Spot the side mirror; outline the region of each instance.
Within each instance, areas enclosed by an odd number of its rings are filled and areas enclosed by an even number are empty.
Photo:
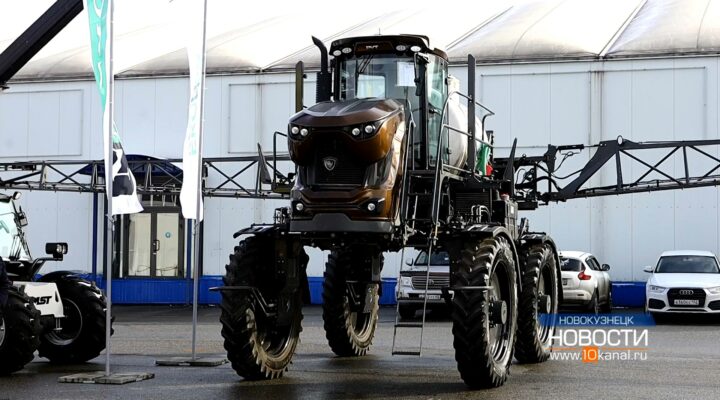
[[[644,272],[649,273],[653,273],[654,271],[654,267],[652,266],[645,266],[643,269]]]
[[[62,260],[64,255],[68,253],[68,247],[67,243],[55,242],[46,243],[45,250],[46,254],[51,255],[54,259],[58,260]]]
[[[610,266],[607,264],[602,264],[602,271],[608,271],[610,270]]]
[[[28,225],[28,222],[27,217],[22,208],[20,208],[16,215],[18,224],[20,227],[24,227]]]
[[[404,261],[407,266],[412,266],[413,264],[413,259],[411,258],[406,258],[405,261]]]

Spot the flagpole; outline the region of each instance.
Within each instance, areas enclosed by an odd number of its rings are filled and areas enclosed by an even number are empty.
[[[198,143],[197,171],[199,175],[197,181],[197,186],[196,217],[193,231],[194,235],[194,262],[193,273],[194,277],[193,288],[193,316],[192,339],[192,360],[196,362],[196,345],[198,314],[198,300],[200,269],[201,259],[202,255],[200,243],[200,217],[203,205],[203,186],[202,181],[203,169],[203,138],[204,116],[204,92],[205,88],[206,48],[207,0],[203,0],[203,13],[202,44],[201,48],[202,66],[200,81],[200,121],[198,131],[199,138]]]
[[[112,272],[114,224],[112,201],[113,186],[112,169],[108,170],[108,160],[106,157],[105,164],[105,168],[107,200],[107,230],[106,234],[107,238],[106,247],[106,281],[107,285],[106,290],[107,301],[106,316],[106,361],[105,372],[106,376],[110,376],[111,350],[111,341],[112,321],[111,317],[112,301]],[[109,56],[107,61],[108,65],[107,88],[108,93],[107,118],[105,125],[108,149],[107,152],[111,165],[113,153],[113,140],[112,135],[113,129],[114,87],[113,62],[113,18],[114,4],[113,0],[109,0],[108,7],[108,15],[109,23],[107,27],[108,42],[107,43]]]

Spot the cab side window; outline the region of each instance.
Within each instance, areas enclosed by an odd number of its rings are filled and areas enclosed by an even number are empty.
[[[445,61],[438,57],[430,57],[433,61],[428,64],[427,79],[428,124],[429,150],[429,157],[431,165],[434,165],[437,152],[437,148],[441,131],[442,121],[441,117],[447,96],[447,88],[446,81],[447,75]],[[443,144],[444,151],[441,152],[447,162],[447,152],[448,142],[446,137]]]

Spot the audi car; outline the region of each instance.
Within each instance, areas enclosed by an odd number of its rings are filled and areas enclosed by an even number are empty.
[[[677,313],[720,313],[720,268],[717,258],[713,253],[706,251],[669,251],[662,253],[656,265],[644,267],[644,271],[652,274],[646,284],[646,310],[654,314]]]
[[[422,251],[418,254],[415,260],[408,259],[400,272],[400,280],[397,291],[397,298],[400,315],[403,319],[413,318],[418,310],[422,309],[425,302],[426,286],[427,280],[427,309],[443,308],[446,304],[442,296],[441,288],[449,286],[449,270],[450,260],[447,252],[434,252],[429,260],[430,272],[428,282],[428,263],[427,252]]]
[[[562,251],[560,254],[563,297],[563,306],[580,307],[592,313],[610,312],[612,308],[612,284],[609,272],[610,266],[606,264],[600,264],[594,255],[580,251]]]

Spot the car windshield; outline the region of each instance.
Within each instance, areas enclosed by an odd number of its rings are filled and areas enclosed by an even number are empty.
[[[581,269],[582,264],[581,264],[580,260],[572,258],[567,258],[561,257],[560,261],[561,261],[561,271],[579,272]]]
[[[714,257],[706,256],[680,255],[678,256],[669,256],[661,257],[655,271],[657,273],[720,273],[716,259]]]
[[[6,202],[0,201],[0,256],[4,259],[30,261],[30,256],[28,250],[16,222],[14,206],[10,201]]]
[[[447,252],[435,252],[431,257],[430,261],[430,265],[433,266],[439,265],[442,266],[450,264],[449,255]],[[428,261],[427,260],[427,252],[421,252],[416,259],[415,264],[420,266],[427,265]]]

